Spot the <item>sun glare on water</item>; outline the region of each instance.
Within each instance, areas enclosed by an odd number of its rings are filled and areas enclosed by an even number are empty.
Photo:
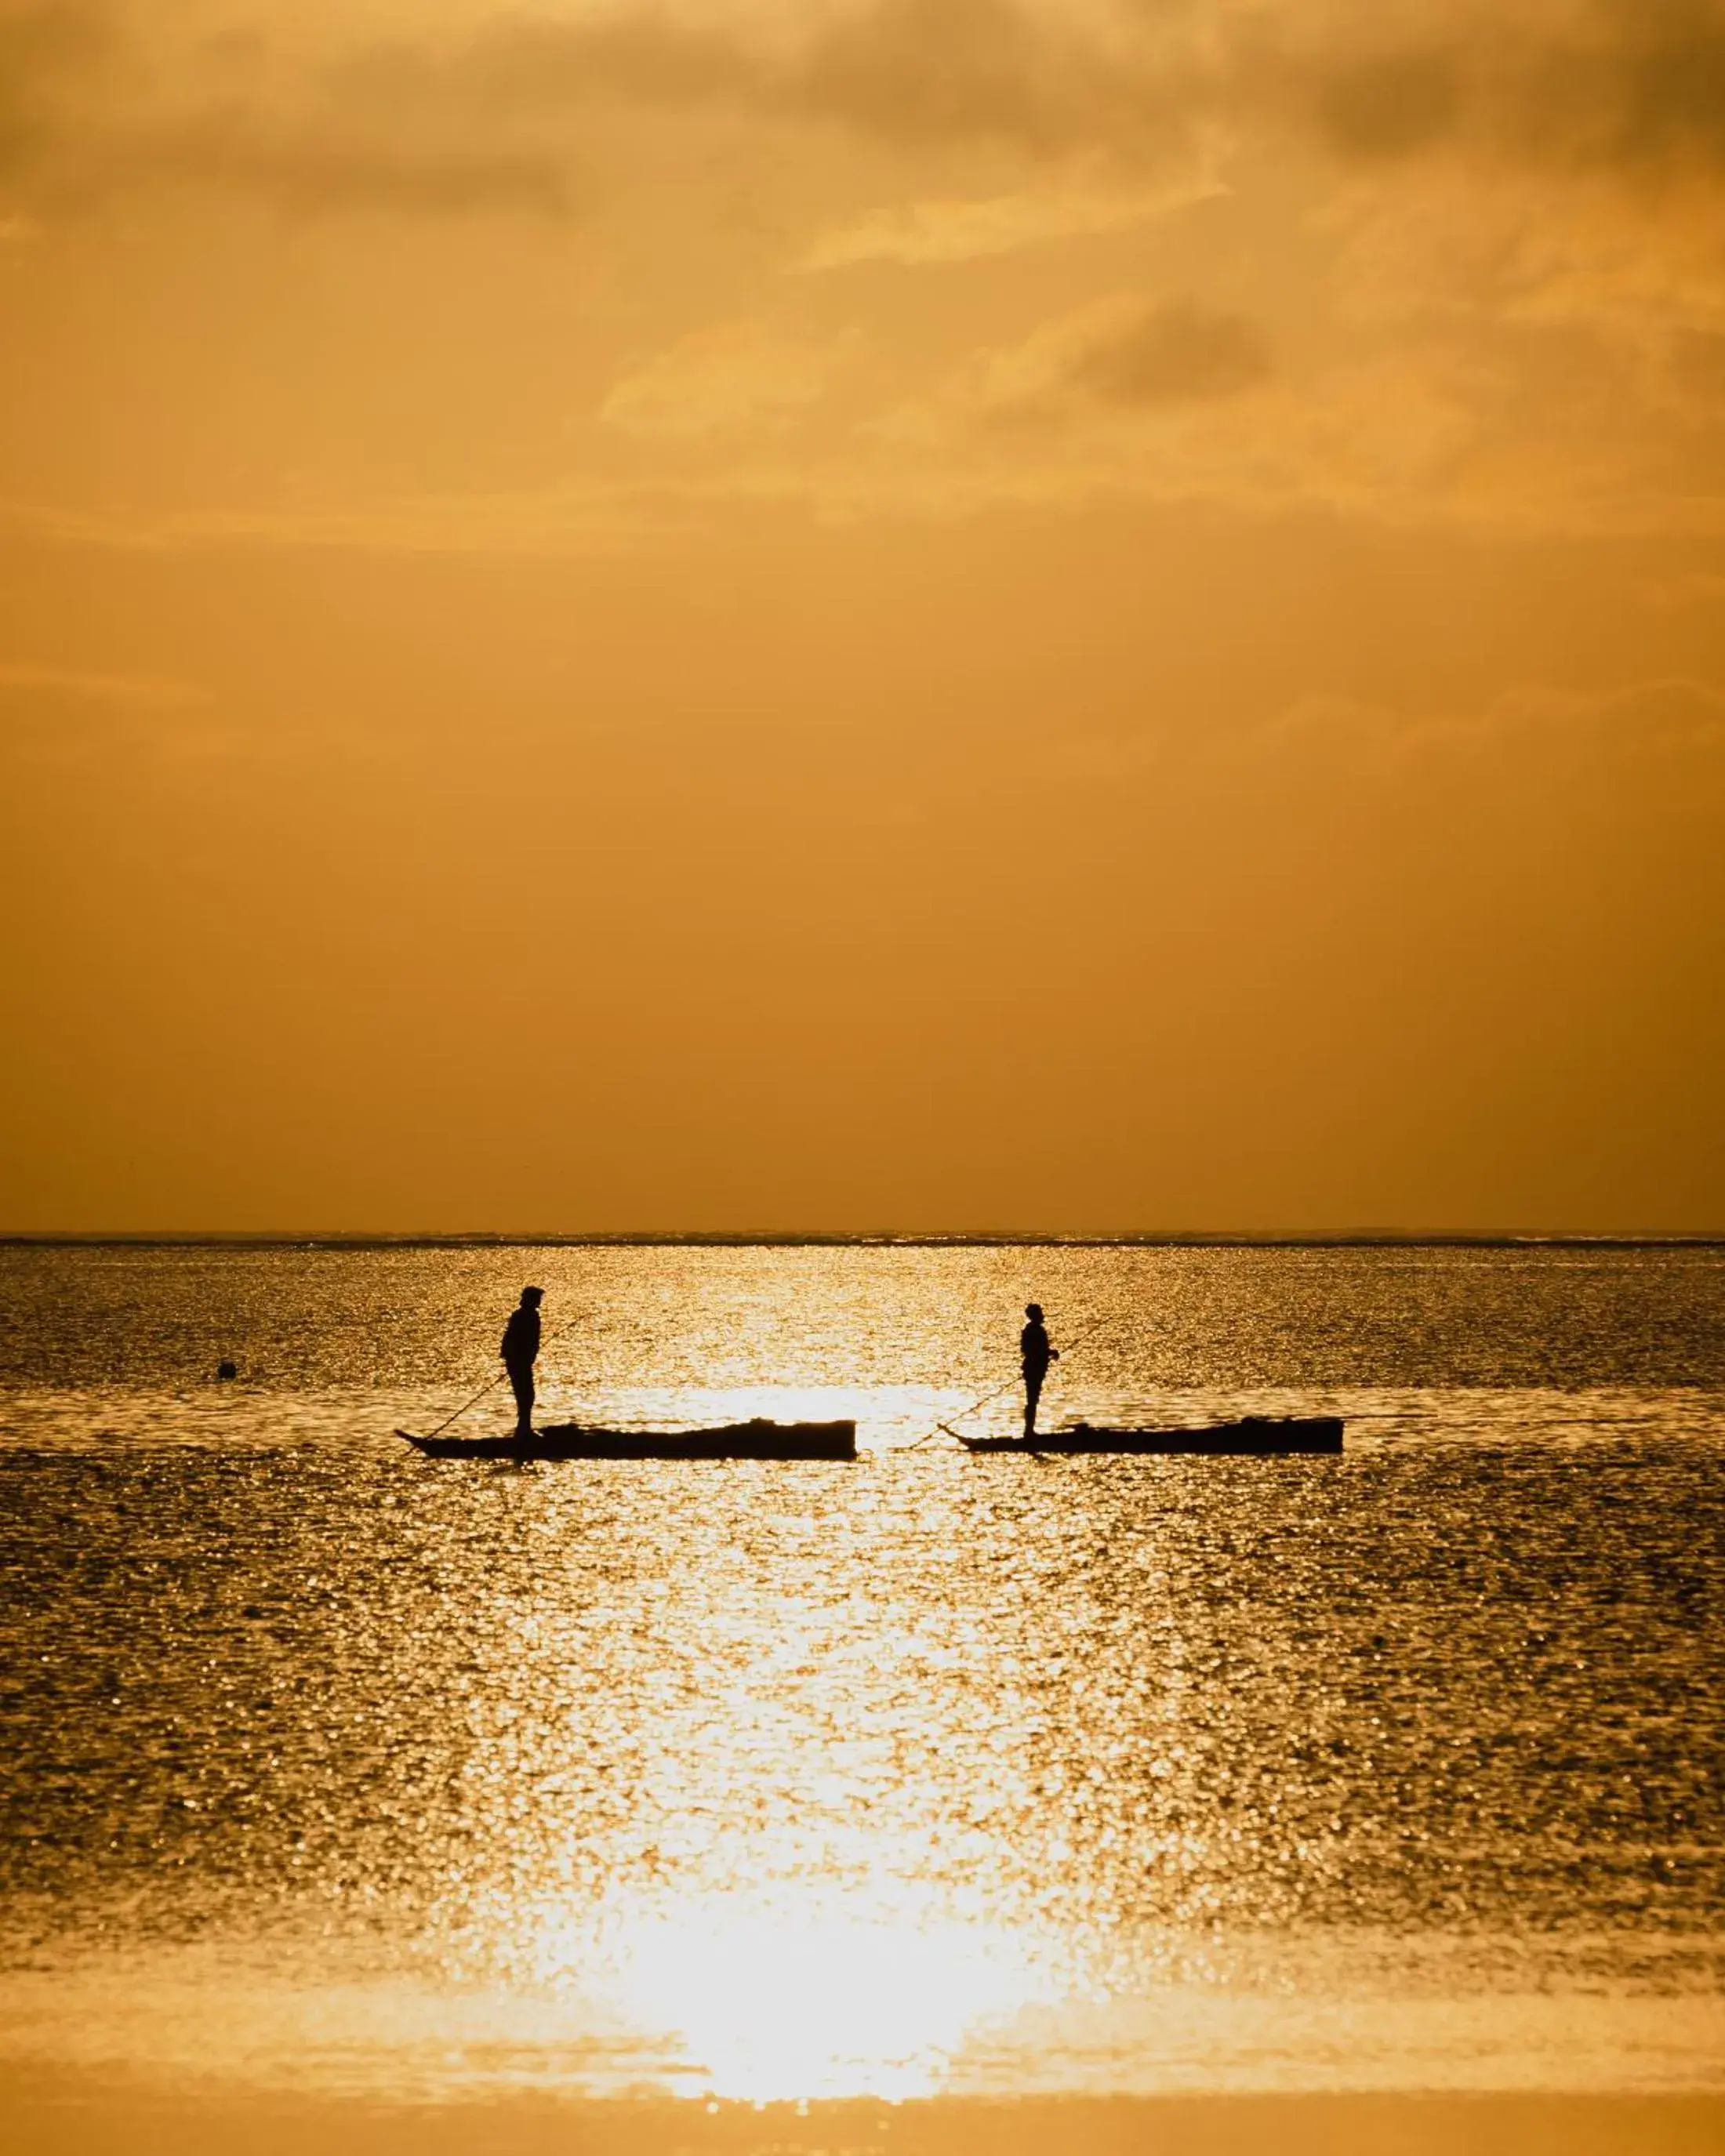
[[[753,1906],[704,1905],[629,1926],[607,1952],[607,1990],[619,2019],[664,2050],[679,2083],[723,2098],[763,2102],[805,2097],[908,2098],[937,2092],[966,2041],[1041,1999],[1047,1979],[1019,1941],[947,1921],[922,1927],[840,1913],[803,1916]],[[560,1958],[554,1928],[543,1944]]]

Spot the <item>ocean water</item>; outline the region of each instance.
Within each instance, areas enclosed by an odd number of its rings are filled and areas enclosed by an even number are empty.
[[[0,2059],[393,2093],[678,2091],[696,2097],[1348,2088],[1684,2089],[1725,2087],[1725,1255],[1710,1247],[1166,1248],[968,1245],[3,1248],[0,1266]],[[503,1318],[527,1279],[547,1287],[543,1414],[678,1427],[760,1413],[856,1417],[856,1465],[484,1465],[422,1460],[392,1433],[439,1421],[490,1376]],[[1032,1294],[1070,1350],[1050,1378],[1043,1419],[1202,1420],[1243,1409],[1344,1414],[1341,1460],[973,1460],[934,1429],[1004,1383],[962,1427],[1009,1429],[1016,1327]],[[495,1392],[459,1427],[505,1427]]]

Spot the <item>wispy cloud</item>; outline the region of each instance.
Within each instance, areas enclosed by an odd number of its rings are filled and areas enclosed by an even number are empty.
[[[1624,769],[1633,765],[1702,773],[1712,788],[1725,776],[1725,693],[1706,681],[1681,675],[1632,681],[1606,690],[1586,693],[1533,680],[1506,689],[1479,707],[1414,711],[1330,696],[1310,696],[1225,747],[1224,753],[1387,772],[1435,760],[1471,762],[1508,759],[1553,773],[1583,762]]]
[[[1225,192],[1221,182],[1203,171],[1184,179],[1163,183],[1109,184],[1094,178],[1082,178],[989,198],[928,199],[881,208],[821,233],[798,266],[808,271],[831,270],[875,261],[923,267],[984,259],[1051,242],[1130,230],[1169,212]]]
[[[180,679],[146,675],[109,673],[33,663],[0,663],[0,709],[16,708],[22,703],[56,703],[86,710],[135,712],[184,711],[208,702],[208,691],[197,684]]]
[[[255,742],[241,735],[218,714],[213,694],[200,683],[173,676],[106,671],[30,662],[0,662],[0,754],[32,764],[81,763],[116,752],[139,752],[176,757],[228,757],[252,751]]]
[[[723,322],[692,333],[635,367],[611,388],[600,414],[609,425],[632,434],[685,439],[739,435],[778,430],[819,400],[844,354],[842,343],[820,343],[747,320]]]

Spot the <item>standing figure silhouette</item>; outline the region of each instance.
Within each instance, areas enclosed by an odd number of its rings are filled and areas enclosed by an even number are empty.
[[[1024,1435],[1026,1441],[1034,1437],[1038,1403],[1050,1362],[1059,1358],[1059,1351],[1052,1347],[1044,1322],[1043,1307],[1034,1301],[1026,1306],[1027,1322],[1021,1332],[1020,1345],[1025,1394]]]
[[[541,1342],[540,1305],[544,1291],[540,1287],[531,1286],[522,1289],[518,1306],[510,1316],[501,1340],[501,1353],[514,1393],[517,1413],[516,1435],[521,1439],[532,1436],[531,1417],[536,1399],[534,1367]]]

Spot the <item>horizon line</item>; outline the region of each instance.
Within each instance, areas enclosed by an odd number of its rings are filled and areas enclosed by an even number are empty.
[[[677,1247],[762,1248],[780,1247],[1358,1248],[1683,1248],[1725,1245],[1725,1230],[1532,1229],[1428,1229],[1363,1227],[1347,1229],[1157,1229],[1101,1231],[1030,1229],[669,1229],[554,1231],[329,1229],[79,1229],[0,1230],[0,1248],[300,1248],[304,1249]]]

